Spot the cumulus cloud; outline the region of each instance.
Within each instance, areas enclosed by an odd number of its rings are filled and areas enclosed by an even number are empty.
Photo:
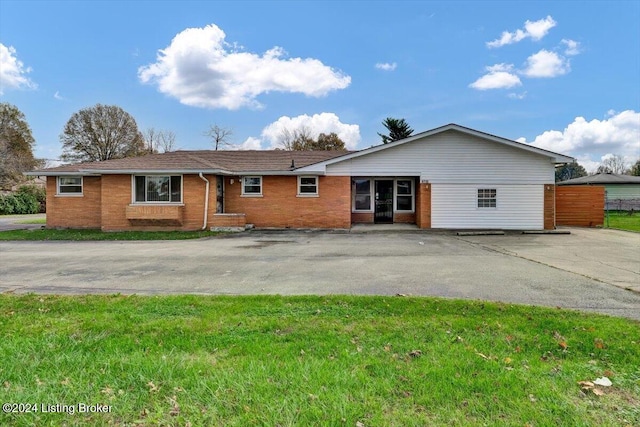
[[[26,76],[33,70],[29,67],[25,68],[23,63],[17,59],[17,53],[14,47],[5,45],[0,42],[0,95],[3,95],[5,89],[34,89],[38,86]]]
[[[502,46],[516,43],[526,38],[530,38],[536,41],[542,39],[548,33],[551,28],[555,27],[557,23],[550,15],[545,18],[537,21],[531,21],[527,20],[524,25],[524,29],[519,29],[513,32],[504,31],[499,39],[486,43],[487,47],[492,48],[502,47]]]
[[[573,56],[577,55],[582,52],[581,51],[580,43],[576,41],[569,39],[562,39],[561,42],[564,46],[565,44],[565,49],[564,54],[568,56]]]
[[[392,71],[396,69],[397,65],[398,64],[394,62],[392,63],[377,63],[375,64],[375,68],[378,69],[385,71]]]
[[[284,129],[291,131],[298,129],[304,128],[309,131],[311,137],[316,138],[321,133],[328,134],[334,132],[344,142],[347,149],[354,150],[360,141],[360,130],[358,125],[342,123],[337,115],[333,113],[324,112],[319,114],[315,114],[311,116],[305,114],[294,117],[283,116],[274,122],[268,125],[261,131],[261,139],[250,137],[243,143],[250,149],[257,149],[264,148],[269,149],[282,148],[278,142]]]
[[[574,156],[588,170],[595,170],[600,162],[612,154],[622,155],[628,162],[635,161],[640,155],[640,113],[632,110],[627,110],[618,113],[613,111],[609,111],[606,118],[602,120],[595,119],[588,121],[582,117],[577,117],[563,130],[548,130],[537,136],[530,143],[537,147]],[[519,139],[523,142],[528,142],[523,138]]]
[[[262,148],[260,139],[252,137],[248,137],[244,142],[238,145],[236,145],[232,147],[233,149],[242,150],[261,150]]]
[[[566,74],[570,71],[570,65],[568,60],[554,52],[543,49],[527,58],[526,68],[522,72],[523,75],[533,78],[551,78]]]
[[[156,62],[139,68],[138,75],[141,82],[156,84],[160,92],[176,98],[183,104],[200,107],[213,108],[223,108],[233,110],[245,107],[261,108],[261,104],[255,98],[261,94],[273,91],[291,93],[299,93],[315,97],[326,96],[330,91],[347,88],[351,81],[351,77],[324,64],[319,60],[311,58],[288,58],[283,48],[275,46],[261,55],[243,51],[243,47],[225,41],[226,34],[217,25],[212,24],[202,28],[189,28],[176,35],[167,48],[159,50]]]
[[[522,84],[518,76],[513,71],[513,65],[501,63],[486,67],[487,74],[481,77],[469,85],[469,87],[479,90],[500,89],[516,87]]]

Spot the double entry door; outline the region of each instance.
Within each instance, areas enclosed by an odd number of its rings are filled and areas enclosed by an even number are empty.
[[[393,196],[394,182],[392,179],[374,180],[375,188],[374,223],[393,223]]]

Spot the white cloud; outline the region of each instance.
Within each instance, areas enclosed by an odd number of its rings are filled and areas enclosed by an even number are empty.
[[[523,92],[518,94],[519,93],[509,93],[507,96],[512,99],[516,99],[520,100],[525,98],[527,94],[527,90]]]
[[[309,130],[311,137],[316,138],[321,132],[326,134],[335,132],[341,140],[345,142],[345,147],[350,150],[355,150],[360,141],[360,130],[358,125],[342,123],[336,114],[323,112],[319,114],[309,115],[302,115],[294,117],[283,116],[274,122],[266,126],[261,133],[261,139],[251,137],[246,140],[245,144],[249,142],[255,147],[261,147],[265,141],[269,149],[282,148],[279,144],[279,139],[284,129],[292,130],[299,129],[303,127]]]
[[[537,147],[574,156],[587,170],[595,170],[597,166],[607,155],[614,154],[620,155],[629,161],[637,159],[640,155],[640,113],[632,110],[628,110],[618,113],[609,111],[608,118],[601,120],[596,119],[589,121],[582,117],[576,117],[563,131],[553,130],[546,131],[536,137],[531,144]],[[527,142],[522,137],[520,141]]]
[[[56,91],[53,96],[55,99],[60,100],[65,100],[65,98],[60,95],[59,92],[60,91]]]
[[[3,95],[5,89],[20,89],[24,88],[29,89],[34,89],[38,86],[28,78],[26,75],[32,71],[30,67],[25,68],[23,63],[17,59],[16,51],[14,47],[5,45],[0,42],[0,95]]]
[[[527,20],[524,25],[524,30],[520,29],[513,32],[504,31],[499,39],[486,43],[487,47],[492,48],[502,47],[502,46],[516,43],[526,38],[530,38],[537,41],[543,38],[557,23],[550,15],[545,18],[537,21],[531,21]]]
[[[198,107],[236,109],[247,107],[260,108],[261,104],[255,99],[258,95],[272,91],[304,94],[308,96],[318,97],[323,96],[334,90],[347,88],[351,81],[351,77],[326,65],[317,59],[309,58],[285,58],[286,54],[283,48],[277,46],[268,50],[262,55],[243,51],[240,46],[225,42],[225,32],[215,25],[211,24],[203,28],[189,28],[176,35],[169,46],[159,51],[156,62],[139,68],[138,77],[142,83],[156,83],[159,91],[176,98],[184,104]]]
[[[522,84],[518,76],[513,73],[513,65],[501,63],[486,67],[488,73],[469,85],[469,87],[479,90],[499,89],[516,87]]]
[[[375,68],[378,69],[385,71],[392,71],[396,69],[397,67],[397,63],[393,62],[394,63],[377,63],[375,64]]]
[[[257,138],[252,137],[248,137],[244,142],[238,145],[232,146],[228,148],[242,150],[259,150],[263,149],[261,145],[261,140]]]
[[[570,65],[567,59],[553,52],[543,49],[527,58],[527,66],[522,72],[523,75],[532,78],[548,78],[555,77],[566,74],[570,71]]]
[[[569,56],[573,56],[577,55],[581,52],[580,43],[576,41],[569,39],[562,39],[560,42],[566,46],[564,53],[565,55]]]

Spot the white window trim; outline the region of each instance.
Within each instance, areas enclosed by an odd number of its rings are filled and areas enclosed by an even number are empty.
[[[400,213],[415,213],[415,187],[416,187],[414,178],[401,178],[403,177],[394,179],[394,203],[393,207],[395,212]],[[398,196],[405,197],[411,196],[411,210],[397,210],[397,200]],[[411,184],[411,194],[399,194],[397,186],[399,181],[409,181]]]
[[[83,197],[84,193],[84,181],[83,176],[79,176],[75,175],[71,176],[72,175],[68,176],[57,176],[56,179],[56,197]],[[60,179],[63,178],[77,178],[79,177],[80,178],[80,182],[81,192],[79,193],[61,193],[60,190]]]
[[[478,187],[476,188],[475,197],[475,204],[476,210],[497,210],[498,208],[498,191],[497,187]],[[495,206],[491,207],[482,207],[478,206],[478,202],[480,199],[478,195],[478,190],[493,190],[496,192],[495,201]],[[481,199],[486,200],[491,200],[491,198],[484,198],[484,197]]]
[[[298,176],[297,181],[297,197],[319,197],[319,176],[306,175],[304,176]],[[301,192],[301,188],[302,186],[301,182],[303,178],[311,178],[315,179],[315,185],[316,189],[315,193],[305,193]],[[305,186],[309,186],[311,185],[307,185]]]
[[[137,174],[131,175],[131,205],[153,205],[157,206],[162,205],[166,205],[177,206],[184,205],[183,199],[184,195],[184,175],[180,174],[174,174],[150,173],[148,174]],[[169,176],[167,177],[176,176],[181,176],[180,200],[179,202],[163,201],[136,201],[136,185],[135,178],[138,176],[145,176],[143,177],[152,176]]]
[[[374,213],[374,202],[375,204],[374,195],[374,189],[375,185],[373,177],[353,177],[352,179],[353,181],[358,180],[370,180],[370,193],[369,191],[370,199],[370,208],[367,210],[356,209],[356,205],[355,200],[356,198],[355,183],[353,184],[352,199],[352,213]]]
[[[263,197],[263,177],[261,176],[255,175],[251,175],[249,176],[245,176],[241,177],[240,184],[241,182],[241,197]],[[260,193],[245,193],[245,178],[259,178],[260,182],[259,187],[260,185]]]

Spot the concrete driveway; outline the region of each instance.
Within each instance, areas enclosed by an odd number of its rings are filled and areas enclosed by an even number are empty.
[[[44,226],[42,224],[27,224],[21,223],[25,221],[42,220],[46,218],[46,214],[27,214],[25,215],[0,215],[0,231],[12,230],[21,229],[38,229]]]
[[[0,292],[68,293],[179,294],[332,294],[423,295],[500,301],[584,310],[640,319],[640,294],[623,288],[637,288],[640,281],[640,234],[608,230],[571,229],[572,235],[520,235],[459,237],[449,233],[427,232],[380,232],[358,234],[342,232],[294,231],[275,232],[257,231],[200,240],[143,242],[0,242]]]

